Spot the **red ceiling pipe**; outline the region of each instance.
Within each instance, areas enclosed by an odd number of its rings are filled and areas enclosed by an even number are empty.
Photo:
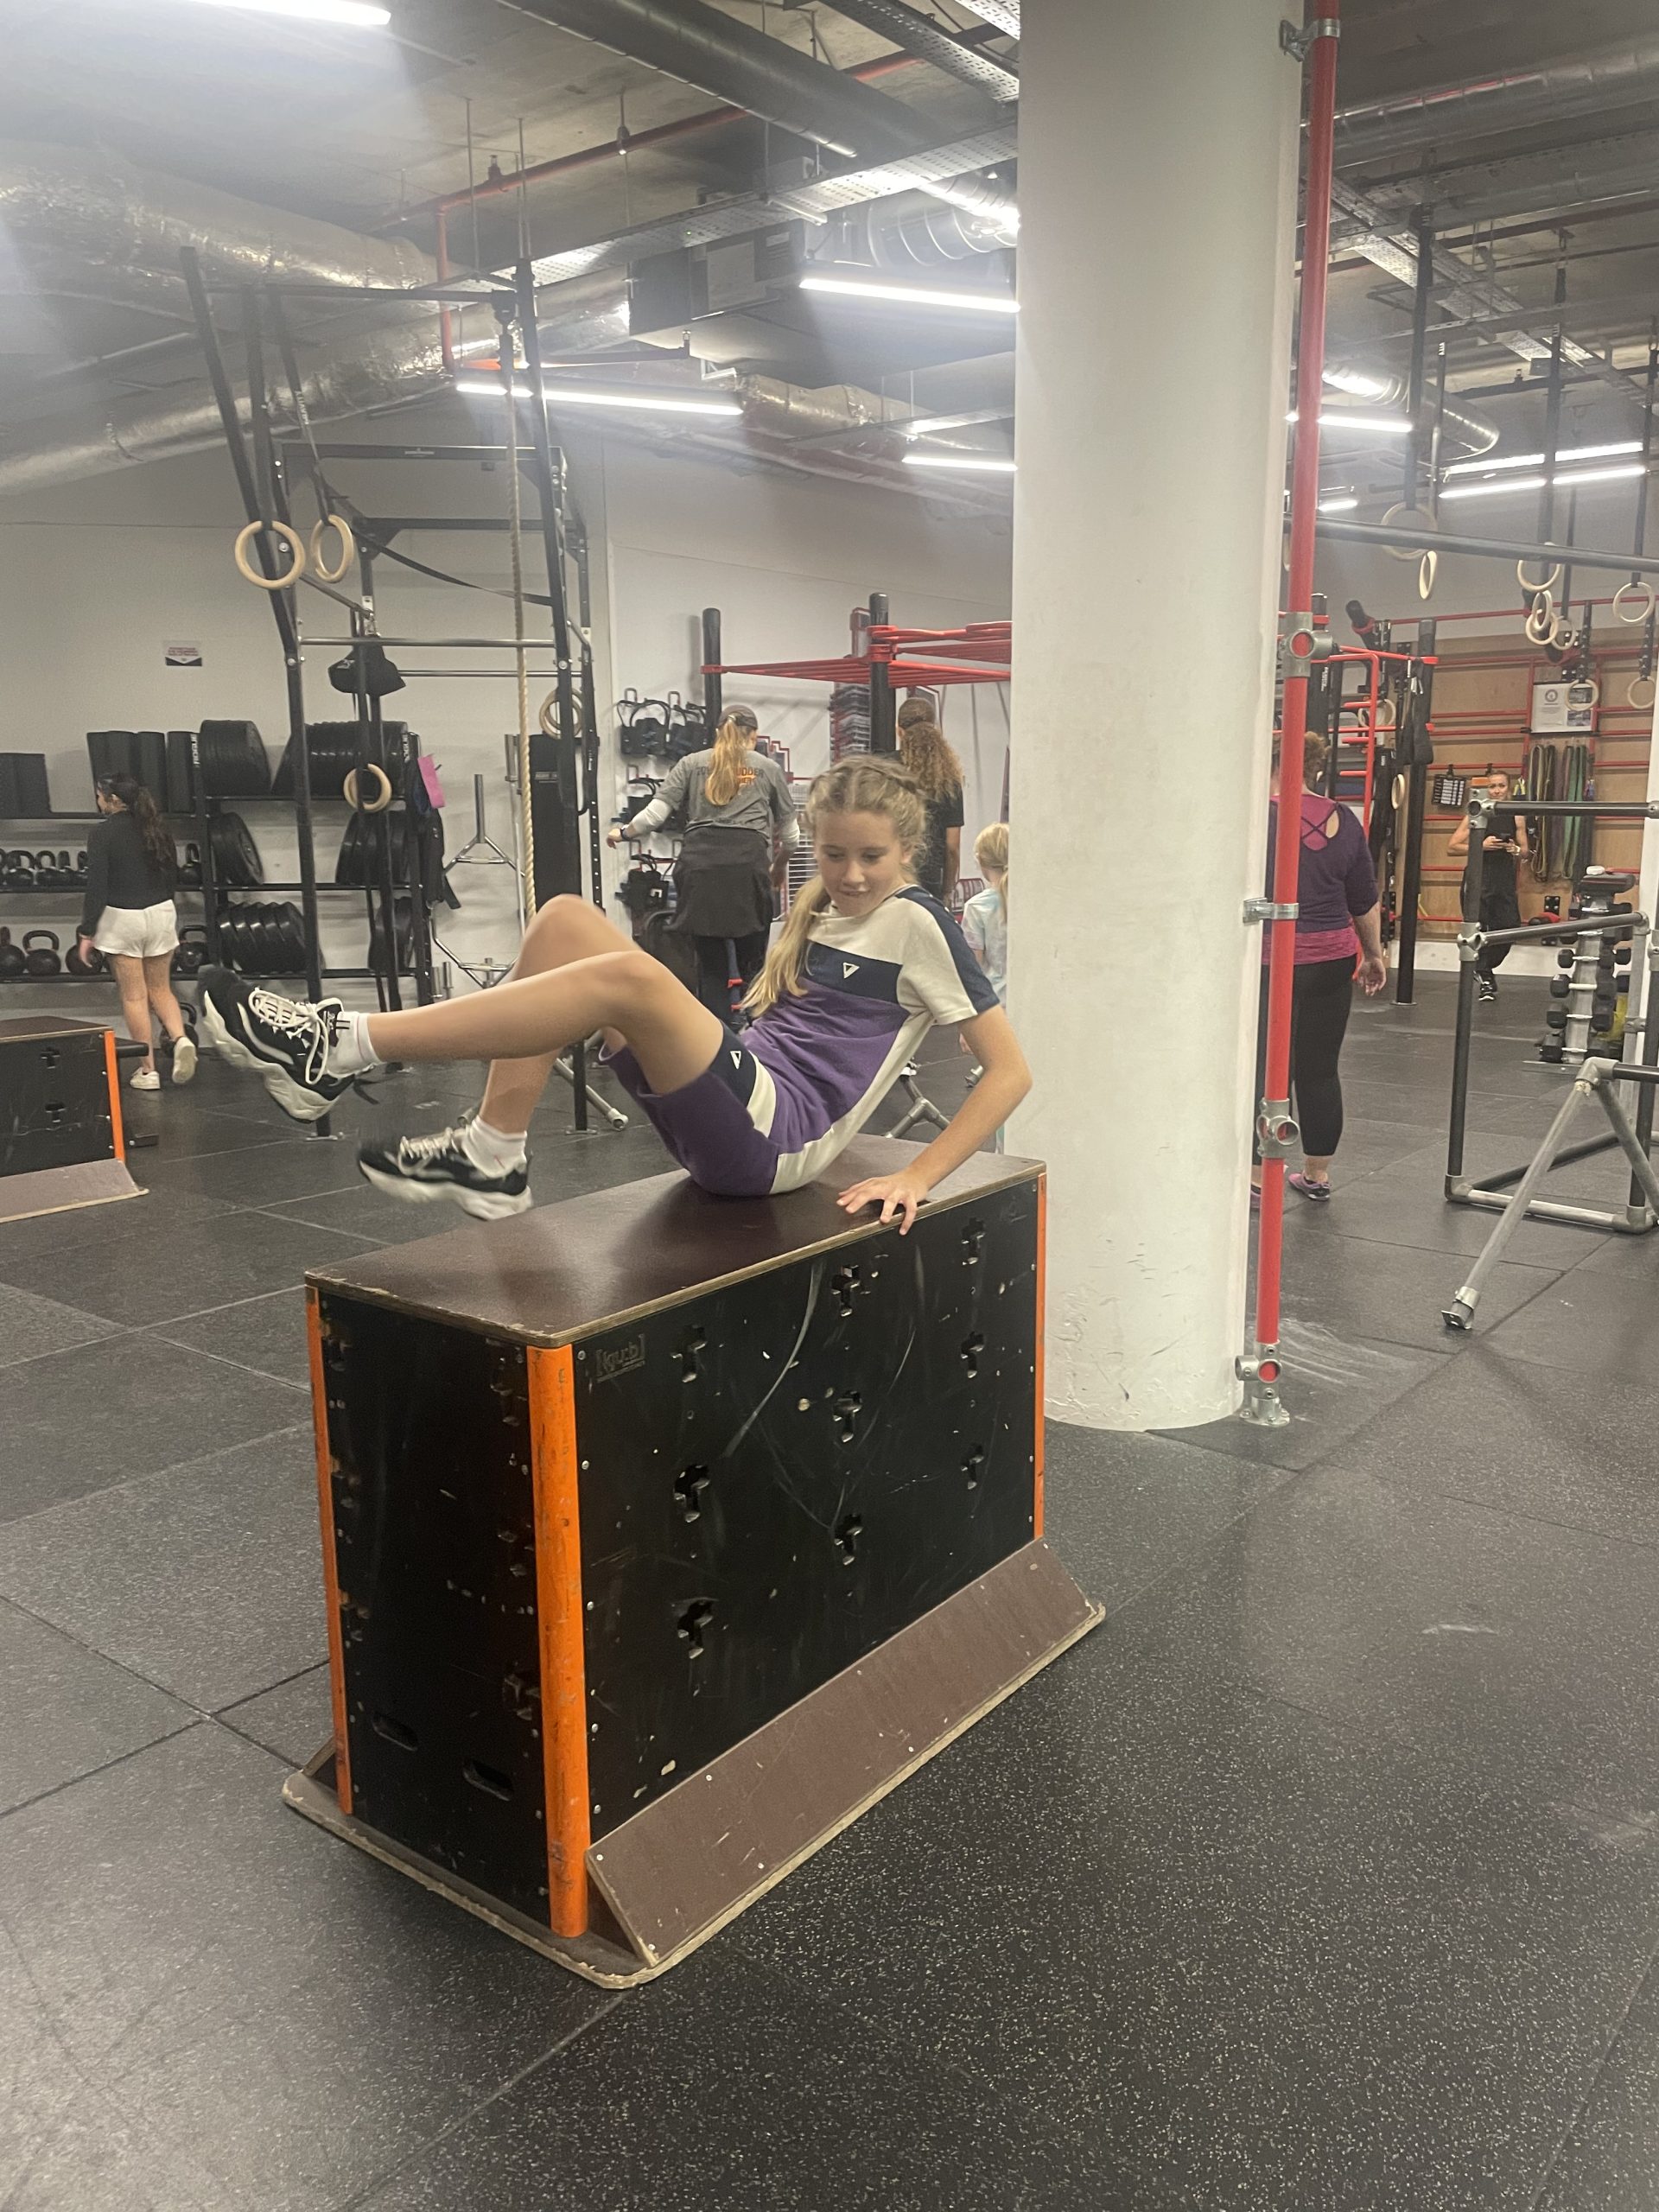
[[[752,120],[749,110],[725,105],[640,130],[531,165],[520,171],[491,177],[474,187],[460,189],[400,211],[395,221],[402,222],[429,214],[440,215],[479,200],[505,195],[545,179],[738,121]],[[859,81],[868,81],[918,64],[919,57],[896,54],[856,66],[844,73]]]
[[[1313,644],[1313,601],[1319,464],[1319,410],[1306,397],[1322,391],[1332,204],[1338,0],[1314,0],[1310,17],[1310,80],[1306,174],[1297,356],[1297,387],[1304,400],[1296,429],[1291,485],[1287,642],[1291,656],[1302,658],[1302,671],[1287,674],[1282,694],[1279,815],[1271,897],[1275,905],[1293,906],[1298,897],[1300,818],[1309,683],[1306,657]],[[1286,1167],[1282,1157],[1263,1160],[1253,1356],[1269,1406],[1276,1395],[1282,1263],[1282,1228]],[[1286,919],[1268,923],[1269,960],[1263,1125],[1288,1116],[1295,921]]]

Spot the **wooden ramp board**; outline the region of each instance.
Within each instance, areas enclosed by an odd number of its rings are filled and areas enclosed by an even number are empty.
[[[678,1959],[714,1933],[1099,1623],[1103,1610],[1086,1599],[1046,1544],[1038,1541],[1016,1553],[603,1838],[587,1853],[589,1872],[623,1931],[653,1966]]]
[[[645,1982],[675,1966],[1099,1624],[1104,1609],[1087,1599],[1043,1541],[1020,1550],[606,1837],[587,1853],[590,1876],[614,1929],[567,1940],[340,1812],[332,1785],[332,1746],[286,1781],[283,1796],[295,1810],[582,1977],[611,1987]]]
[[[624,1323],[686,1298],[868,1236],[875,1215],[849,1216],[836,1205],[836,1193],[857,1181],[897,1171],[915,1160],[920,1146],[887,1139],[859,1138],[839,1157],[829,1178],[780,1197],[742,1200],[709,1197],[677,1171],[528,1211],[518,1217],[382,1249],[335,1268],[310,1271],[308,1284],[508,1341],[553,1347]],[[1037,1178],[1038,1162],[977,1153],[931,1193],[930,1205],[963,1200]]]
[[[28,1218],[147,1195],[135,1182],[122,1160],[110,1159],[0,1178],[0,1224]]]

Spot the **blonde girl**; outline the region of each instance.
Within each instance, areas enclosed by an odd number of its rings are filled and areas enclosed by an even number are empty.
[[[843,1189],[838,1202],[851,1213],[873,1204],[907,1232],[929,1191],[991,1137],[1029,1089],[1029,1073],[1005,1014],[953,921],[913,880],[912,861],[926,830],[924,802],[900,768],[880,758],[849,760],[816,779],[804,811],[818,873],[801,891],[748,998],[755,1019],[740,1038],[586,901],[569,896],[545,906],[529,928],[512,979],[490,992],[407,1012],[365,1015],[282,999],[220,969],[203,970],[203,1019],[225,1057],[260,1074],[272,1096],[296,1119],[319,1119],[357,1077],[384,1060],[493,1062],[480,1112],[454,1128],[360,1149],[360,1167],[378,1187],[413,1199],[449,1197],[483,1218],[521,1211],[529,1202],[524,1133],[558,1051],[602,1029],[609,1065],[651,1118],[676,1160],[709,1193],[738,1198],[785,1192],[822,1175],[865,1122],[934,1023],[960,1024],[986,1074],[946,1128],[898,1171]]]

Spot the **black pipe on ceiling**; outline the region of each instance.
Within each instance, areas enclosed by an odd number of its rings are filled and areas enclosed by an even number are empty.
[[[918,151],[927,142],[927,129],[904,105],[699,0],[504,0],[505,5],[649,67],[849,158],[878,162]]]

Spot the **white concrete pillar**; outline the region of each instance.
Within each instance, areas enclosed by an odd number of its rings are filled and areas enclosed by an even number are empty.
[[[1280,0],[1044,0],[1027,10],[1022,46],[1018,456],[1014,539],[1010,1011],[1036,1077],[1007,1146],[1049,1162],[1047,1382],[1050,1412],[1088,1426],[1132,1429],[1198,1423],[1237,1404],[1233,1361],[1243,1345],[1249,1119],[1261,933],[1241,924],[1242,900],[1262,889],[1281,524],[1300,70],[1279,48]]]

